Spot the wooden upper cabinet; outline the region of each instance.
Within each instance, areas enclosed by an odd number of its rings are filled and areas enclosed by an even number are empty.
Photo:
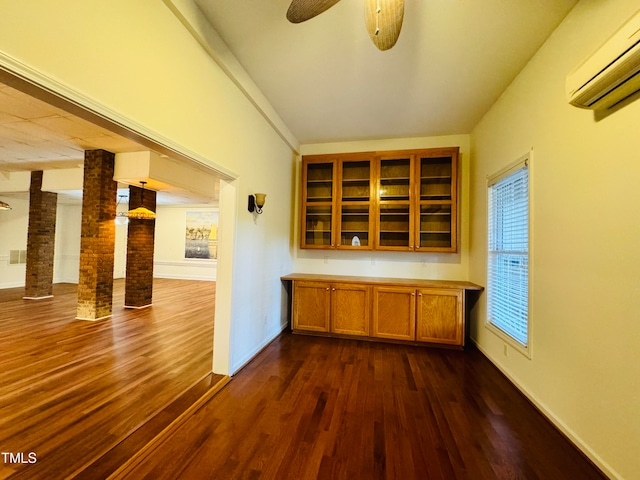
[[[402,151],[395,154],[386,154],[377,158],[378,173],[377,182],[378,196],[377,236],[375,246],[376,250],[392,250],[409,251],[414,249],[414,218],[412,205],[414,200],[414,155]]]
[[[368,154],[361,154],[357,155],[344,155],[338,161],[338,179],[337,226],[337,249],[371,249],[373,233],[374,181],[372,156]]]
[[[449,148],[304,156],[302,165],[301,248],[380,250],[439,252],[456,252],[458,243],[457,235],[458,217],[458,146]]]
[[[333,248],[335,244],[335,231],[334,227],[337,171],[335,158],[320,157],[320,158],[308,158],[303,159],[302,180],[302,197],[301,248]]]
[[[415,249],[419,251],[442,252],[457,252],[458,198],[458,148],[426,150],[418,153],[416,163],[415,221],[417,226],[415,232]]]

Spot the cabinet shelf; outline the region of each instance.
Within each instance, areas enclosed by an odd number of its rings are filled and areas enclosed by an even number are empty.
[[[332,201],[331,197],[307,197],[307,201],[318,202],[330,202]]]
[[[428,176],[420,176],[421,180],[451,180],[451,175],[430,175]]]
[[[386,178],[380,178],[380,182],[385,185],[392,184],[406,184],[410,183],[410,178],[406,177],[388,177]]]
[[[371,179],[365,178],[343,178],[342,181],[343,184],[348,183],[356,183],[369,184],[370,180]]]
[[[369,197],[359,196],[350,196],[348,197],[343,197],[342,200],[344,202],[358,202],[360,203],[369,201]]]

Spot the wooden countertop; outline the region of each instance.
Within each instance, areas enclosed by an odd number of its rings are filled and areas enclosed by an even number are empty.
[[[467,281],[419,279],[355,276],[316,274],[293,273],[280,277],[284,281],[318,281],[338,283],[356,283],[379,284],[398,286],[414,286],[422,288],[451,288],[480,291],[484,290],[484,287],[478,285]]]

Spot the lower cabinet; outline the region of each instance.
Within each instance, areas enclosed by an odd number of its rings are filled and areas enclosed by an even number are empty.
[[[467,282],[386,279],[362,277],[335,277],[316,275],[293,274],[281,278],[292,281],[292,330],[299,333],[317,333],[339,336],[358,336],[391,341],[401,341],[458,346],[465,346],[465,317],[468,292],[481,292],[483,287]],[[471,301],[478,299],[476,294]]]
[[[372,336],[378,338],[413,341],[415,340],[415,289],[403,287],[383,286],[377,286],[373,288],[373,327]]]
[[[297,281],[293,283],[293,297],[292,320],[294,330],[331,333],[350,335],[368,336],[370,328],[370,286],[355,284],[335,284],[320,282]]]
[[[330,328],[330,318],[331,314],[330,303],[330,285],[325,283],[300,281],[293,284],[293,298],[292,317],[293,329],[328,333]]]
[[[419,289],[417,299],[416,340],[422,342],[439,343],[453,345],[464,345],[464,326],[463,291],[451,289]]]
[[[335,284],[331,286],[331,315],[330,330],[332,333],[349,335],[369,336],[370,330],[370,321],[371,289],[369,286],[357,284]]]

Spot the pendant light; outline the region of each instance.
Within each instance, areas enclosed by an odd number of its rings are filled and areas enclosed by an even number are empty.
[[[152,211],[144,207],[144,187],[147,182],[141,181],[142,188],[140,191],[140,206],[134,209],[129,210],[127,215],[129,219],[155,220],[156,216],[155,212]]]
[[[127,197],[125,196],[127,195],[119,195],[118,198],[119,196],[116,206],[116,214],[115,221],[116,225],[120,226],[128,224],[129,222],[128,212],[126,211],[118,211],[118,206],[119,206],[122,199]]]

